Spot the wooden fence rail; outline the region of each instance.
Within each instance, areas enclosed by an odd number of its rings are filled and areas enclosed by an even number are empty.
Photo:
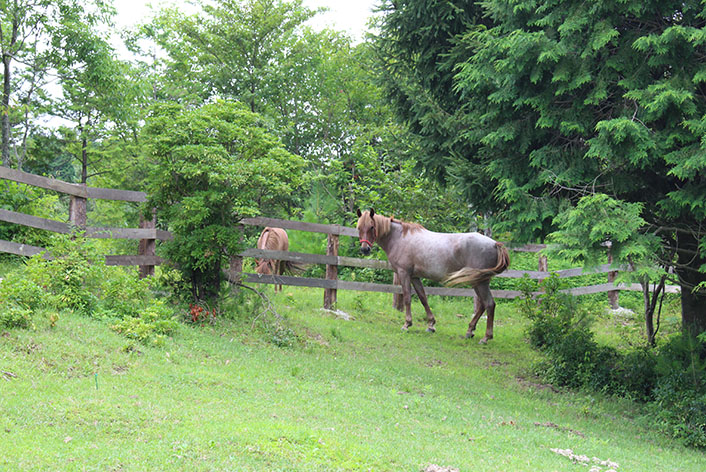
[[[321,279],[287,276],[265,276],[256,274],[242,273],[243,281],[251,283],[314,287],[324,289],[324,308],[332,308],[335,303],[337,290],[371,291],[398,294],[402,293],[401,287],[397,285],[345,281],[339,280],[327,270],[327,278]],[[586,272],[582,267],[555,271],[531,271],[507,270],[497,276],[501,278],[522,278],[527,274],[531,279],[542,280],[555,273],[561,278],[565,278],[591,274],[608,274],[609,283],[573,288],[563,291],[576,295],[582,295],[607,292],[611,298],[611,302],[617,302],[617,292],[622,291],[642,291],[641,284],[612,284],[616,272],[627,269],[614,267],[610,264],[604,264]],[[301,253],[297,252],[250,249],[243,251],[239,256],[282,260],[305,264],[323,264],[329,267],[345,266],[349,267],[393,270],[387,261],[371,259],[363,259],[338,256],[338,245],[328,244],[326,255]],[[267,218],[242,219],[241,224],[256,226],[269,226],[292,230],[315,232],[327,234],[329,238],[341,236],[359,237],[356,229],[339,225],[325,225]],[[471,288],[424,287],[428,295],[474,297],[475,293]],[[520,297],[522,292],[514,290],[491,290],[496,298],[512,299]],[[547,246],[538,244],[511,247],[512,251],[538,253]],[[668,293],[678,293],[679,287],[669,286],[665,288]],[[243,262],[238,262],[240,268]]]
[[[311,254],[295,252],[247,249],[231,261],[229,277],[240,277],[247,283],[275,284],[324,288],[324,306],[331,309],[336,303],[337,290],[370,291],[397,294],[401,294],[401,286],[394,284],[383,284],[338,280],[338,270],[339,266],[387,270],[392,270],[388,261],[339,256],[339,236],[358,237],[357,229],[348,226],[312,223],[259,217],[243,219],[238,224],[260,227],[268,226],[327,235],[327,254]],[[77,227],[85,231],[85,236],[90,238],[135,239],[140,240],[139,255],[105,255],[107,265],[139,265],[141,275],[149,275],[163,262],[155,253],[156,240],[167,240],[173,238],[169,232],[155,228],[155,220],[141,220],[139,228],[98,228],[86,226],[86,198],[115,200],[139,203],[147,201],[146,193],[140,192],[88,187],[84,185],[68,183],[15,170],[0,166],[0,178],[55,191],[71,195],[69,223],[31,216],[21,213],[0,209],[0,221],[69,235]],[[289,276],[263,276],[242,272],[242,257],[264,258],[290,261],[302,264],[320,264],[326,266],[326,279]],[[566,291],[576,295],[607,292],[617,299],[617,292],[623,290],[643,290],[639,284],[623,284],[605,283],[591,286],[573,288]],[[0,240],[0,251],[23,256],[31,256],[45,251],[44,248]],[[613,280],[616,272],[622,269],[605,264],[590,272],[577,268],[555,271],[561,278],[600,273],[608,273],[608,280]],[[470,288],[424,287],[427,293],[433,295],[473,297],[476,293]],[[530,271],[508,270],[497,276],[503,278],[520,278],[526,275],[535,280],[545,279],[553,273],[546,270]],[[546,247],[538,243],[510,248],[517,252],[539,252]],[[496,298],[518,298],[522,293],[512,290],[492,290]],[[546,258],[541,257],[539,268],[546,268]],[[667,292],[677,292],[680,288],[669,285]]]
[[[143,192],[91,187],[81,184],[68,183],[59,180],[35,175],[6,167],[0,166],[0,178],[66,194],[71,196],[68,223],[24,214],[7,210],[0,209],[0,221],[11,223],[62,234],[69,234],[78,229],[84,231],[85,236],[91,238],[140,240],[138,255],[106,255],[106,265],[138,265],[142,276],[153,274],[155,265],[161,264],[161,259],[155,255],[156,240],[166,240],[172,237],[170,233],[155,228],[155,221],[141,219],[139,228],[99,228],[87,226],[87,199],[113,200],[140,203],[147,202],[147,195]],[[0,240],[0,251],[25,256],[30,256],[45,251],[45,248],[14,243]]]

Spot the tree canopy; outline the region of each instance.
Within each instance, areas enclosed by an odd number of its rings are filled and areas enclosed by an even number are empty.
[[[702,138],[706,117],[704,74],[706,12],[699,1],[554,2],[491,0],[469,6],[469,2],[403,1],[385,2],[379,44],[387,72],[386,86],[401,115],[435,152],[435,157],[421,160],[422,165],[442,178],[463,183],[472,202],[497,212],[502,224],[523,240],[542,239],[552,232],[566,244],[630,243],[635,250],[623,252],[623,262],[639,263],[637,253],[674,270],[676,280],[682,287],[683,323],[698,332],[706,331],[706,295],[696,287],[706,280],[705,184],[706,148]],[[631,217],[627,225],[636,229],[627,235],[602,222],[620,215]],[[590,198],[596,213],[576,213],[574,209],[584,207]],[[581,227],[601,235],[583,242]],[[577,258],[591,264],[585,253]],[[594,205],[597,197],[607,205]]]

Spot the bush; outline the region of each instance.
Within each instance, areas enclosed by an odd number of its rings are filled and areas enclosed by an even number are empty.
[[[217,299],[222,283],[222,269],[230,256],[238,254],[243,248],[243,232],[233,225],[241,218],[258,215],[262,209],[272,212],[291,205],[298,188],[304,185],[304,160],[286,151],[280,142],[267,128],[264,120],[239,103],[217,101],[192,110],[177,104],[163,104],[153,108],[143,129],[145,142],[153,159],[149,182],[150,206],[156,208],[159,221],[167,223],[175,238],[160,245],[160,250],[176,267],[191,288],[192,300],[212,302]]]
[[[155,301],[151,291],[151,279],[140,280],[136,270],[128,270],[118,267],[105,267],[102,257],[96,255],[92,245],[80,237],[57,236],[50,250],[53,260],[45,260],[40,255],[32,257],[20,268],[8,274],[0,285],[0,327],[29,328],[33,318],[40,311],[49,318],[50,327],[58,320],[57,312],[66,309],[85,315],[120,320],[112,327],[117,331],[145,343],[160,344],[164,337],[174,332],[178,324],[173,315],[173,310],[161,301]]]
[[[693,447],[706,448],[706,332],[697,338],[686,335],[676,336],[660,347],[655,369],[657,374],[651,407],[654,416],[653,422],[659,429]]]
[[[674,337],[660,347],[658,352],[644,345],[625,352],[597,344],[587,322],[588,318],[574,298],[563,295],[559,290],[559,279],[553,275],[542,283],[545,292],[536,301],[532,296],[538,285],[527,278],[521,283],[524,294],[521,310],[531,321],[527,332],[531,344],[546,354],[546,359],[535,367],[535,372],[552,384],[577,389],[589,389],[645,402],[650,413],[649,422],[652,426],[692,447],[706,448],[706,332],[698,338],[682,335]]]
[[[165,336],[171,335],[177,330],[179,325],[172,311],[162,301],[158,301],[136,316],[128,316],[111,326],[111,329],[125,336],[130,339],[134,339],[146,344],[161,345],[164,341]]]
[[[32,324],[32,311],[28,309],[17,306],[6,306],[0,310],[0,328],[29,328]]]

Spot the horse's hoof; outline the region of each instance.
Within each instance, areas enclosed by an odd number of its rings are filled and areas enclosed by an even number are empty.
[[[479,342],[479,344],[483,344],[483,345],[487,344],[490,339],[492,339],[493,338],[483,337]]]
[[[406,332],[407,330],[408,332],[408,330],[411,325],[406,325],[405,323],[401,329]]]
[[[467,333],[464,335],[460,337],[463,339],[470,339],[474,337],[474,333]]]
[[[434,327],[428,327],[426,331],[430,333],[435,333],[435,331],[436,331]]]

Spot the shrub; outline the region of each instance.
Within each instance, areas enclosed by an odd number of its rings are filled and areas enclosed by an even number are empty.
[[[152,279],[150,278],[139,279],[137,270],[125,270],[121,268],[115,268],[104,279],[100,288],[101,309],[113,313],[115,317],[123,318],[129,316],[135,317],[139,315],[145,306],[149,304],[152,297],[151,289]]]
[[[28,309],[17,306],[5,306],[0,308],[0,328],[29,328],[32,324],[32,311]]]
[[[183,279],[191,285],[192,301],[212,301],[216,299],[221,288],[222,270],[227,258],[241,252],[243,232],[233,225],[241,218],[258,215],[264,207],[270,214],[278,208],[287,208],[297,191],[304,183],[304,160],[286,151],[279,140],[267,129],[265,121],[240,104],[219,101],[194,109],[175,104],[163,104],[153,108],[143,130],[146,143],[153,161],[149,182],[150,205],[157,209],[158,220],[167,223],[175,238],[163,243],[159,248],[181,273]]]
[[[660,347],[655,369],[657,374],[651,407],[653,422],[658,429],[676,438],[693,447],[706,448],[706,332],[696,338],[688,335],[676,336]]]
[[[527,278],[522,281],[523,298],[521,310],[531,321],[528,334],[531,344],[546,353],[546,359],[535,367],[535,371],[547,381],[559,386],[590,389],[646,402],[650,416],[648,420],[652,426],[692,447],[706,448],[706,332],[697,338],[686,335],[679,335],[669,340],[656,351],[646,346],[635,347],[626,352],[599,345],[595,340],[584,315],[573,297],[563,296],[559,291],[558,278],[550,277],[543,282],[545,292],[536,301],[531,295],[538,285]]]
[[[8,274],[0,285],[0,307],[10,307],[14,306],[31,311],[47,303],[48,299],[47,295],[43,287],[39,285],[36,280],[31,277],[27,277],[23,270],[17,270]]]
[[[111,329],[125,336],[130,339],[134,339],[146,344],[161,345],[164,341],[164,337],[173,334],[178,328],[179,324],[173,314],[172,310],[161,301],[157,301],[141,313],[136,316],[128,316],[111,326]]]

